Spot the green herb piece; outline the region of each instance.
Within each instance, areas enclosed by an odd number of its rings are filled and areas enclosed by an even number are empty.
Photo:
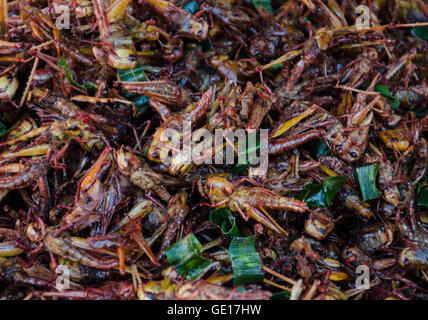
[[[194,280],[202,273],[213,265],[213,262],[206,258],[201,256],[202,250],[202,246],[198,239],[193,235],[195,234],[191,233],[189,235],[172,245],[166,251],[167,258],[170,264],[174,266],[178,272],[182,275],[186,275],[187,278]]]
[[[274,73],[274,74],[278,74],[280,72],[284,65],[283,63],[280,63],[276,64],[267,69],[268,70]],[[271,60],[270,63],[271,63],[276,60]]]
[[[74,86],[83,89],[91,89],[96,90],[98,89],[97,85],[91,82],[86,83],[82,84],[77,83],[74,79],[73,73],[69,66],[67,65],[65,56],[64,55],[59,59],[58,63],[58,66],[62,68],[65,72],[65,76],[70,83]]]
[[[145,81],[144,71],[144,67],[138,62],[136,67],[131,69],[117,69],[119,76],[121,81],[128,82],[141,81]],[[148,107],[148,103],[150,99],[148,96],[135,94],[128,91],[124,89],[124,97],[129,100],[135,103],[136,107],[140,111]]]
[[[331,203],[334,198],[339,191],[343,184],[347,181],[348,177],[346,176],[333,176],[324,180],[323,183],[324,202],[327,207],[330,206]]]
[[[213,47],[211,39],[208,36],[205,40],[201,41],[201,47],[203,52],[213,51],[214,49],[214,47]]]
[[[278,63],[280,64],[277,64],[269,68],[268,70],[272,70],[273,71],[282,69],[284,64],[282,63]]]
[[[346,181],[349,178],[345,176],[334,176],[325,179],[322,184],[307,184],[299,195],[299,199],[305,201],[309,207],[319,208],[320,207],[329,207],[332,201],[342,186]]]
[[[372,165],[361,167],[356,169],[356,171],[360,186],[363,198],[363,201],[370,200],[378,198],[382,193],[377,189],[376,184],[376,178],[379,167],[379,164],[372,164]]]
[[[264,8],[271,13],[273,13],[274,12],[272,7],[271,2],[270,0],[252,0],[252,3],[256,8],[260,6]]]
[[[0,122],[0,136],[4,135],[7,129],[6,125],[4,123]]]
[[[402,290],[401,289],[401,293],[403,293],[403,295],[407,298],[411,298],[412,294],[409,288],[406,289]]]
[[[262,270],[262,266],[260,256],[255,249],[255,236],[249,237],[236,237],[232,238],[231,243],[229,249],[229,256],[231,260],[234,276],[234,285],[246,283],[251,282],[259,282],[263,281],[264,276]]]
[[[308,149],[311,153],[312,156],[316,158],[319,156],[317,155],[331,155],[330,149],[328,147],[324,140],[320,139],[315,139],[307,143]]]
[[[120,77],[121,81],[127,82],[144,81],[145,79],[143,66],[138,62],[136,67],[131,69],[117,69],[117,71]]]
[[[391,105],[392,108],[395,109],[399,107],[400,105],[400,101],[398,97],[396,97],[390,101]]]
[[[418,183],[416,187],[416,194],[419,195],[424,187],[426,187],[426,183],[428,179],[427,175],[424,175],[420,181]]]
[[[414,109],[411,109],[411,111],[415,113],[416,118],[418,118],[418,119],[422,118],[426,115],[428,114],[428,109],[427,109],[425,107]]]
[[[249,164],[237,164],[232,168],[231,173],[235,175],[243,175],[248,168],[249,168]]]
[[[317,208],[319,207],[323,207],[325,206],[324,197],[321,184],[314,184],[310,183],[310,184],[305,185],[302,191],[298,196],[298,200],[299,199],[306,202],[309,207]]]
[[[236,222],[235,218],[229,209],[225,208],[218,208],[220,209],[211,210],[209,219],[211,223],[216,224],[220,226],[223,233],[224,234],[231,237],[235,237],[240,235]]]
[[[389,87],[387,85],[383,85],[379,84],[375,86],[375,91],[379,92],[380,93],[384,96],[388,97],[392,97],[391,93],[390,92]]]
[[[426,41],[428,41],[428,26],[421,26],[423,27],[418,27],[414,28],[411,30],[412,34]]]
[[[189,1],[184,4],[183,9],[189,12],[194,15],[195,14],[199,11],[199,7],[197,3],[196,2],[192,0],[193,1]]]
[[[289,300],[290,298],[290,292],[286,291],[281,291],[283,292],[278,292],[273,294],[270,299],[271,300]]]
[[[391,94],[389,87],[385,85],[380,85],[380,84],[375,86],[375,91],[380,92],[382,96],[386,97],[390,99],[391,107],[394,109],[398,108],[400,105],[400,101],[398,97]]]
[[[428,188],[423,188],[419,194],[418,197],[418,205],[424,206],[428,206]]]

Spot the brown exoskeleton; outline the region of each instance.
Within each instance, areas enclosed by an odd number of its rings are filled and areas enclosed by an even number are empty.
[[[198,182],[200,194],[209,199],[213,207],[227,207],[234,212],[238,212],[245,221],[248,221],[250,217],[263,224],[270,229],[286,236],[287,232],[266,212],[265,208],[277,210],[288,210],[300,213],[305,212],[308,208],[305,202],[287,197],[280,196],[269,190],[259,187],[237,186],[222,177],[216,176],[208,177],[205,182],[201,181]]]

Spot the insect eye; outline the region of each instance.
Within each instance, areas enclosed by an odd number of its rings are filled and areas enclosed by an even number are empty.
[[[407,257],[404,262],[404,263],[405,266],[409,266],[411,263],[409,259]]]
[[[357,158],[358,157],[358,153],[354,151],[352,151],[351,150],[350,155],[352,158]]]

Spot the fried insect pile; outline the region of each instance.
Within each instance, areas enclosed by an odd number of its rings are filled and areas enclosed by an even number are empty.
[[[428,145],[427,141],[428,121],[428,6],[424,1],[256,0],[72,0],[0,0],[0,29],[0,299],[338,299],[390,299],[428,299]],[[198,158],[186,163],[186,153],[176,153],[165,162],[165,133],[173,131],[180,147],[220,133],[227,139]],[[256,151],[238,147],[237,140],[226,138],[226,132],[244,132],[247,137],[267,131],[266,140],[260,139],[255,149],[266,147],[265,173],[258,174],[253,162],[238,162],[238,156]],[[233,163],[216,162],[227,148],[231,148]]]

